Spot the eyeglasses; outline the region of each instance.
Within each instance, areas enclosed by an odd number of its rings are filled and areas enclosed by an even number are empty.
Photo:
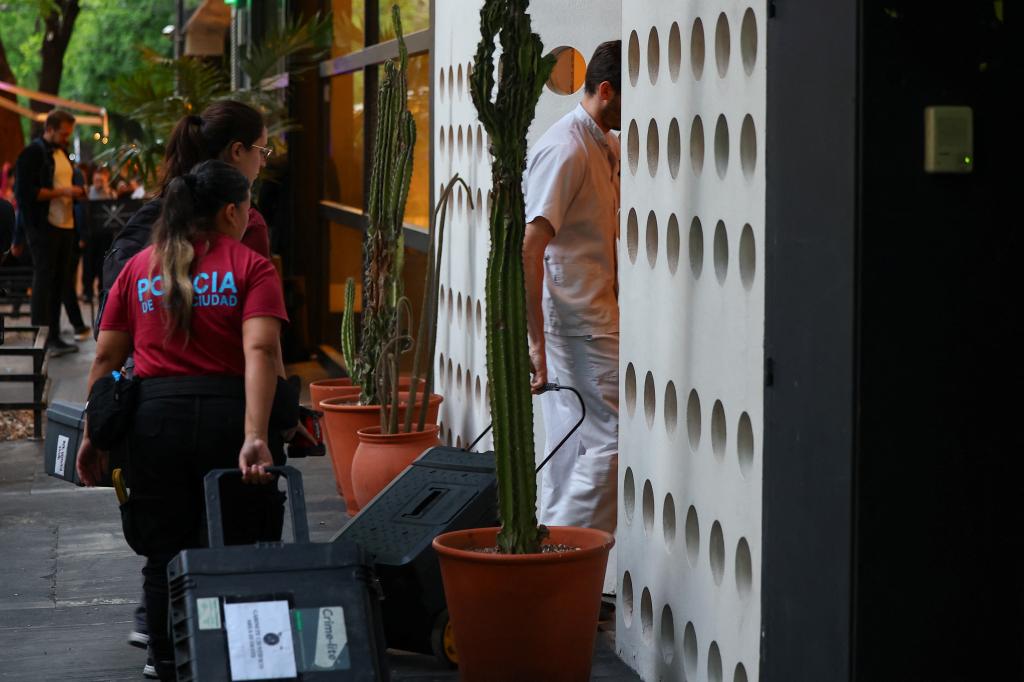
[[[262,155],[265,159],[269,159],[273,152],[273,148],[269,147],[265,147],[253,144],[249,147],[259,150]]]

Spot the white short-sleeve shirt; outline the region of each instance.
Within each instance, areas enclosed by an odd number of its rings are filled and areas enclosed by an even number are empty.
[[[617,271],[616,252],[619,203],[619,140],[616,134],[603,132],[582,106],[578,105],[546,131],[529,152],[524,184],[527,223],[544,216],[556,233],[544,252],[545,274],[543,301],[545,332],[565,336],[618,333]]]
[[[51,225],[60,228],[69,229],[74,228],[73,198],[61,196],[50,199],[48,213],[48,220]],[[69,187],[73,186],[73,170],[70,162],[63,150],[55,148],[53,152],[54,172],[52,185],[54,189]]]

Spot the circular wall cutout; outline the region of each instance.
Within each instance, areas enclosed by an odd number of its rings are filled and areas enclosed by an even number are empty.
[[[487,216],[484,210],[483,197],[480,189],[478,188],[474,205],[479,217],[480,217],[481,221],[485,220]],[[479,145],[479,137],[478,139],[478,147]]]
[[[454,298],[451,289],[448,290],[447,305],[447,315],[449,322],[454,322],[453,318]]]
[[[634,476],[631,468],[627,468],[623,482],[623,509],[624,515],[627,525],[631,524],[633,518],[635,503],[635,485]]]
[[[754,122],[751,115],[748,114],[744,117],[741,128],[740,151],[741,161],[741,165],[744,175],[748,180],[752,178],[756,169],[757,153],[756,131]]]
[[[699,279],[702,272],[704,256],[704,251],[703,247],[704,241],[702,226],[698,217],[694,217],[691,223],[689,234],[689,257],[691,270],[695,279]]]
[[[708,682],[723,682],[723,669],[721,655],[718,644],[713,641],[709,647],[708,658]]]
[[[439,151],[442,156],[446,150],[446,139],[445,128],[442,126],[440,126],[440,130]]]
[[[688,559],[690,563],[691,567],[696,567],[699,556],[700,537],[698,516],[695,507],[691,505],[688,510],[685,525],[685,539]]]
[[[479,124],[477,127],[476,143],[477,145],[477,154],[482,157],[483,151],[483,133],[482,128]],[[478,192],[479,195],[479,189]]]
[[[439,97],[441,101],[445,100],[444,92],[445,90],[445,71],[443,67],[440,70],[438,82],[439,82]]]
[[[475,162],[476,160],[473,156],[473,130],[472,126],[467,126],[466,131],[466,151],[467,155],[471,157],[470,160]]]
[[[749,75],[751,75],[756,64],[758,40],[757,25],[756,17],[752,8],[748,8],[745,12],[742,20],[741,29],[741,54],[745,72]]]
[[[660,646],[662,657],[666,664],[671,664],[675,653],[675,645],[674,620],[670,606],[667,603],[663,608],[661,615],[660,640]]]
[[[740,597],[745,600],[749,597],[752,585],[752,560],[749,545],[745,538],[741,538],[738,543],[736,551],[735,566],[735,573],[737,589]]]
[[[666,257],[670,273],[674,275],[677,269],[679,256],[680,240],[678,219],[674,213],[670,215],[667,229],[666,240]]]
[[[565,96],[576,93],[584,85],[586,69],[586,61],[582,54],[574,48],[569,46],[562,46],[554,49],[550,55],[555,57],[555,65],[546,83],[547,88],[557,94]]]
[[[729,65],[731,49],[731,41],[729,24],[725,13],[723,12],[719,15],[716,27],[715,43],[716,53],[716,63],[719,76],[723,78],[726,76]]]
[[[647,63],[650,81],[652,85],[656,83],[658,78],[660,66],[660,42],[658,32],[656,27],[652,27],[649,33],[647,55]]]
[[[631,418],[635,415],[636,399],[636,375],[634,367],[632,363],[628,363],[626,372],[625,383],[625,393],[627,412]]]
[[[720,284],[724,284],[727,275],[729,255],[727,230],[723,221],[719,220],[716,226],[714,241],[714,263],[716,278]]]
[[[457,92],[459,97],[461,98],[463,91],[463,69],[460,63],[457,68]]]
[[[677,397],[674,382],[670,381],[666,386],[664,398],[664,418],[666,431],[671,437],[674,433],[677,425]]]
[[[716,585],[720,585],[724,572],[725,552],[724,537],[721,524],[716,520],[713,524],[710,536],[709,558],[713,579]]]
[[[482,395],[481,386],[481,381],[479,376],[475,377],[474,394],[475,400],[479,403],[481,400]]]
[[[439,360],[438,375],[441,385],[445,386],[446,382],[445,377],[445,357],[443,353],[440,353],[438,360]]]
[[[452,379],[454,375],[453,363],[450,357],[447,363],[447,367],[446,374],[444,378],[446,385],[450,385]]]
[[[638,219],[635,209],[630,209],[627,218],[627,251],[630,263],[635,264],[638,247]]]
[[[700,18],[697,18],[693,25],[691,35],[691,67],[695,79],[699,81],[702,77],[705,60],[705,40],[703,24]]]
[[[450,99],[453,95],[454,89],[454,83],[455,79],[454,74],[454,70],[452,66],[448,66],[448,94]]]
[[[456,303],[456,323],[458,327],[463,327],[463,304],[461,292],[457,294]],[[461,210],[462,202],[461,192],[460,191],[459,200],[459,205]]]
[[[648,428],[652,428],[656,409],[656,404],[655,387],[653,378],[653,374],[649,371],[646,375],[645,379],[644,394],[644,406],[645,418]]]
[[[673,179],[677,177],[680,163],[681,151],[681,147],[680,130],[678,120],[673,118],[670,124],[667,143],[668,166],[670,174]]]
[[[647,163],[650,176],[655,177],[658,169],[660,146],[659,131],[657,123],[654,119],[650,120],[647,132],[647,142],[646,146],[647,154]]]
[[[479,299],[476,304],[476,321],[477,333],[478,335],[483,333],[483,323],[484,323],[482,311],[482,307]],[[480,200],[479,193],[478,189],[478,201]]]
[[[696,389],[692,389],[689,395],[687,405],[687,424],[688,436],[691,448],[694,452],[698,449],[701,437],[701,409],[699,396]]]
[[[754,439],[751,420],[747,413],[743,412],[740,417],[737,432],[737,447],[739,464],[741,473],[744,478],[748,477],[753,467],[754,447]]]
[[[700,116],[695,116],[691,124],[690,139],[690,150],[691,166],[695,175],[700,176],[702,172],[705,158],[704,131],[702,120]]]
[[[627,159],[631,174],[635,175],[637,170],[639,157],[639,136],[638,127],[636,121],[632,120],[629,126],[627,136]]]
[[[635,30],[631,32],[628,44],[628,73],[631,86],[636,87],[639,74],[640,49],[638,36]]]
[[[724,115],[720,115],[716,121],[716,125],[714,141],[714,148],[716,167],[717,172],[720,178],[724,179],[728,170],[729,158],[729,133],[727,120]]]
[[[698,656],[698,643],[695,629],[692,622],[688,622],[685,628],[684,634],[683,655],[684,668],[687,680],[696,680]]]
[[[749,224],[745,224],[741,232],[739,251],[739,262],[741,281],[744,288],[749,291],[753,283],[756,269],[756,250],[754,237],[752,229]]]
[[[646,480],[644,486],[642,496],[642,506],[643,526],[645,535],[649,537],[653,529],[654,515],[654,498],[653,489],[650,480]]]
[[[719,460],[723,459],[726,447],[727,435],[727,428],[723,402],[716,400],[713,406],[711,427],[712,447],[713,453]]]
[[[449,161],[451,161],[454,155],[456,145],[455,142],[455,136],[454,127],[451,125],[449,125],[448,130],[448,151]],[[453,194],[455,193],[450,193],[449,197],[454,200]]]
[[[678,23],[673,22],[671,26],[669,39],[668,52],[669,75],[672,82],[676,82],[678,78],[681,59],[681,40],[680,31]]]
[[[624,623],[627,628],[631,627],[633,619],[634,607],[633,585],[630,573],[627,571],[623,574],[622,585],[622,592],[621,596],[622,602],[623,619]]]
[[[738,663],[735,670],[733,678],[733,682],[748,682],[747,674],[745,668],[742,663]]]
[[[676,514],[674,500],[670,493],[666,495],[663,507],[663,533],[667,550],[671,551],[674,542],[676,529]]]
[[[642,592],[641,605],[641,632],[643,637],[646,642],[650,643],[653,638],[653,611],[652,600],[649,589],[645,587]]]
[[[656,264],[658,253],[658,228],[656,214],[652,211],[648,215],[646,230],[646,251],[648,264],[653,269]]]

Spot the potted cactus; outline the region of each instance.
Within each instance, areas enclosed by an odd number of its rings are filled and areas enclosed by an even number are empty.
[[[522,253],[525,230],[525,214],[522,179],[527,153],[526,136],[542,89],[554,65],[554,57],[544,55],[540,37],[532,32],[527,0],[485,0],[481,13],[481,37],[469,86],[480,119],[492,142],[492,205],[489,221],[491,243],[486,274],[486,348],[498,483],[498,508],[502,527],[445,533],[433,541],[438,552],[462,680],[588,680],[606,564],[613,537],[594,529],[538,526],[536,518],[536,480]],[[492,68],[496,40],[502,48],[500,69]],[[495,71],[499,79],[494,100]]]
[[[398,5],[392,5],[392,17],[400,51],[398,63],[387,61],[378,93],[378,119],[373,151],[366,240],[364,246],[363,299],[360,333],[357,348],[355,328],[355,286],[351,278],[346,285],[346,301],[341,332],[343,355],[355,390],[335,389],[337,396],[321,401],[318,406],[324,411],[328,445],[337,478],[350,515],[359,509],[351,478],[352,461],[358,442],[356,434],[359,429],[377,424],[379,412],[379,385],[375,375],[383,351],[393,333],[402,295],[402,275],[404,250],[403,217],[411,179],[416,132],[415,123],[407,104],[408,96],[407,76],[408,61]]]
[[[363,427],[356,432],[359,440],[352,462],[352,483],[357,505],[364,506],[421,453],[439,443],[438,410],[443,397],[431,392],[433,383],[433,359],[436,340],[436,321],[438,301],[438,274],[441,262],[448,200],[456,184],[466,185],[457,174],[443,189],[432,219],[428,235],[427,269],[424,285],[421,319],[415,338],[411,335],[412,319],[411,308],[407,298],[401,296],[391,333],[382,348],[375,377],[379,399],[379,425]],[[412,372],[407,379],[399,375],[399,360],[401,353],[413,350]]]

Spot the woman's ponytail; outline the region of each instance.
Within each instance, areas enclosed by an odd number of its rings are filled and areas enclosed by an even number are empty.
[[[164,192],[162,213],[153,230],[154,264],[159,266],[162,279],[163,294],[162,299],[168,333],[183,332],[187,338],[190,328],[194,293],[192,279],[192,267],[195,257],[194,241],[202,234],[213,232],[216,228],[215,220],[220,209],[227,204],[242,204],[249,196],[249,182],[241,173],[228,164],[220,161],[207,161],[198,165],[193,171],[174,178],[167,185]]]

